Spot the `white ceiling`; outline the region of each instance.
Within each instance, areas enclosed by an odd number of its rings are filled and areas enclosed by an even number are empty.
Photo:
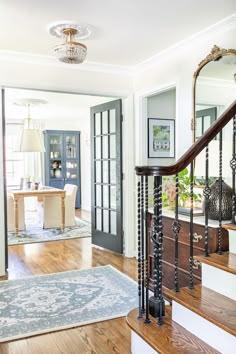
[[[0,0],[0,47],[2,51],[11,51],[28,53],[40,55],[53,56],[53,46],[61,40],[51,36],[47,31],[47,26],[53,22],[63,20],[74,20],[80,23],[89,23],[93,28],[92,36],[82,42],[88,46],[87,62],[131,66],[142,62],[169,47],[201,31],[236,12],[236,0],[119,0],[59,0],[43,0],[39,1],[25,0]]]
[[[45,91],[16,89],[6,89],[5,96],[5,113],[7,122],[12,120],[16,121],[20,120],[21,121],[27,117],[27,107],[23,106],[19,106],[14,104],[18,99],[38,99],[47,101],[47,104],[30,107],[31,118],[35,119],[51,121],[55,121],[55,130],[56,128],[56,122],[60,121],[77,120],[81,118],[85,119],[89,119],[90,107],[116,99],[109,97],[102,97],[87,95],[83,95],[49,92]]]

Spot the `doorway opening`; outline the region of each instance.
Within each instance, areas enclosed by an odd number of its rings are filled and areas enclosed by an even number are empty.
[[[91,214],[91,167],[90,163],[91,155],[90,132],[90,108],[117,99],[114,97],[105,97],[35,90],[5,88],[5,100],[4,104],[5,112],[6,152],[6,189],[21,189],[26,187],[26,182],[37,182],[42,188],[50,179],[47,180],[47,173],[53,173],[47,163],[58,163],[57,168],[53,169],[55,180],[58,182],[61,177],[71,181],[72,185],[75,181],[76,173],[72,170],[79,166],[78,172],[78,180],[75,184],[80,184],[80,208],[75,210],[75,214],[81,218],[89,221]],[[78,162],[67,161],[67,173],[66,177],[60,175],[60,166],[59,151],[53,151],[54,155],[46,158],[47,153],[25,153],[15,151],[15,146],[22,129],[22,122],[26,115],[25,107],[20,107],[14,104],[18,100],[23,98],[35,98],[47,101],[47,104],[37,107],[31,112],[32,118],[37,121],[37,124],[41,131],[57,131],[59,134],[63,132],[72,131],[80,132],[80,148],[78,158]],[[24,198],[26,214],[36,210],[38,201],[37,199]],[[26,229],[27,227],[27,214],[26,216]]]

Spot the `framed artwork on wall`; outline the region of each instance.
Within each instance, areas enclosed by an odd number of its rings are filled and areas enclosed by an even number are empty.
[[[175,120],[171,119],[148,118],[148,158],[171,158],[175,157]]]

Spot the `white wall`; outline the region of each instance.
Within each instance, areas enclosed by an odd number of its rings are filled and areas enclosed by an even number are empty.
[[[167,89],[171,86],[176,86],[176,157],[179,158],[188,149],[192,142],[191,120],[193,111],[192,102],[192,85],[193,75],[196,70],[198,65],[210,52],[214,45],[224,48],[235,48],[236,24],[231,23],[212,30],[204,35],[202,34],[195,38],[167,51],[153,59],[137,67],[137,74],[134,82],[136,106],[136,145],[137,157],[136,162],[138,165],[147,163],[143,149],[140,145],[140,139],[145,140],[141,135],[146,134],[145,124],[140,116],[144,114],[145,110],[140,102],[142,98],[147,96],[156,92]]]
[[[5,60],[0,55],[0,85],[12,87],[33,88],[45,90],[46,89],[54,91],[71,92],[107,96],[125,97],[132,92],[133,86],[132,76],[125,73],[108,72],[88,71],[84,70],[77,65],[57,64],[57,62],[43,64],[36,61],[29,62],[19,61],[19,58],[6,58]]]
[[[146,120],[149,118],[171,119],[175,120],[176,112],[176,89],[173,89],[162,92],[158,93],[158,94],[147,97],[147,115]],[[175,158],[148,158],[148,165],[152,166],[159,165],[167,165],[171,164],[175,162]],[[148,128],[148,123],[146,122],[146,133]],[[146,146],[149,143],[147,142]]]
[[[0,276],[4,275],[5,273],[5,227],[4,208],[4,180],[3,161],[3,153],[2,149],[3,145],[3,139],[2,134],[3,136],[3,130],[2,132],[3,126],[1,121],[0,128],[0,211],[1,209],[0,216]],[[2,111],[2,101],[0,97],[0,108]]]

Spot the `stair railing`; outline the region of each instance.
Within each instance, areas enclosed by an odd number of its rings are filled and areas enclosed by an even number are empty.
[[[232,147],[232,155],[229,159],[229,163],[232,170],[232,223],[235,224],[236,208],[235,177],[236,179],[236,99],[231,105],[190,148],[175,164],[167,166],[148,166],[136,167],[135,169],[138,180],[137,185],[137,211],[138,265],[138,289],[139,307],[138,318],[144,318],[145,324],[150,322],[150,314],[157,319],[158,325],[162,325],[165,312],[165,305],[163,291],[162,254],[163,247],[162,198],[162,181],[164,176],[175,176],[175,202],[174,219],[172,227],[175,241],[174,280],[173,288],[177,293],[179,290],[179,268],[178,241],[181,225],[178,208],[180,191],[179,184],[179,173],[190,165],[190,212],[189,223],[190,227],[189,234],[190,251],[189,258],[189,288],[194,289],[194,282],[193,271],[194,267],[193,244],[195,240],[195,236],[193,231],[194,177],[194,162],[196,157],[205,149],[205,186],[203,192],[204,199],[205,231],[205,256],[209,256],[208,243],[208,209],[211,192],[209,184],[209,156],[208,145],[219,133],[219,212],[218,253],[222,255],[222,153],[223,149],[222,130],[229,121],[233,120]],[[148,188],[151,175],[153,178],[153,223],[150,234],[149,231],[148,219],[149,201],[149,193]],[[153,261],[151,265],[149,259],[149,255],[150,241],[153,246]],[[150,279],[152,279],[152,285],[153,295],[149,297]]]

